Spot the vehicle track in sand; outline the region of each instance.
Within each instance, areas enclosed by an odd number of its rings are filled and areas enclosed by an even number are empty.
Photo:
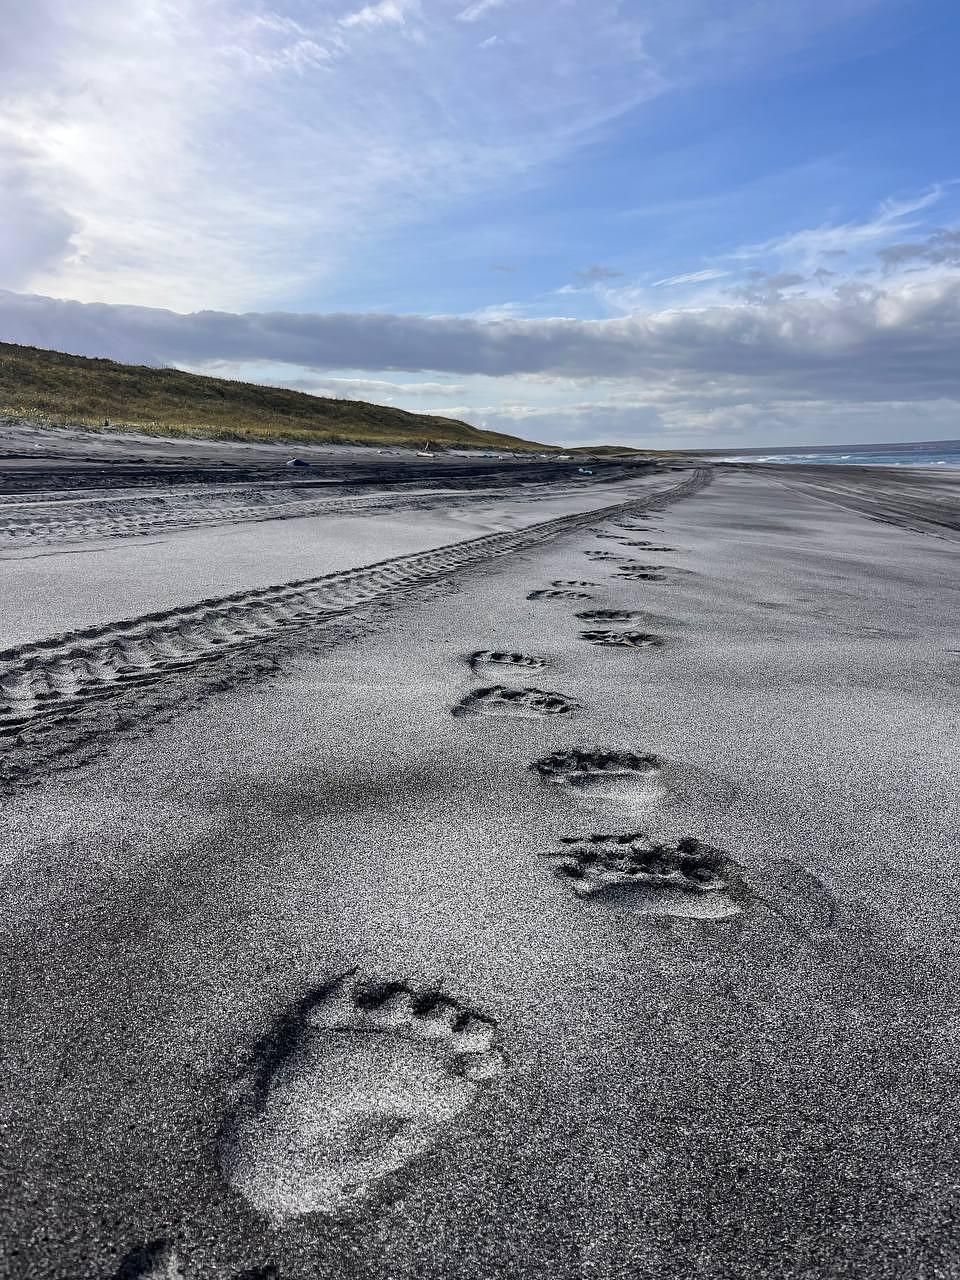
[[[328,515],[364,514],[457,507],[505,498],[503,490],[407,494],[385,493],[377,495],[305,497],[295,488],[271,489],[253,485],[214,493],[142,494],[131,497],[106,496],[94,499],[51,499],[47,502],[0,503],[0,551],[142,537],[190,529]],[[537,491],[527,495],[531,502],[545,497]]]
[[[397,604],[415,592],[564,534],[576,531],[599,519],[663,506],[696,492],[710,481],[710,472],[702,468],[677,485],[654,494],[504,532],[482,536],[340,572],[234,594],[25,644],[0,652],[0,790],[9,791],[38,780],[55,765],[76,765],[98,754],[106,740],[145,721],[168,717],[217,691],[272,673],[280,660],[313,638],[341,639],[361,608]]]

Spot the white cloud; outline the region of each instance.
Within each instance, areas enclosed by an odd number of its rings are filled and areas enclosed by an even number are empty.
[[[344,16],[339,21],[343,28],[360,27],[374,27],[391,24],[402,25],[406,20],[408,14],[419,11],[419,0],[380,0]]]
[[[454,207],[477,191],[496,190],[567,153],[620,114],[660,91],[663,83],[640,49],[639,26],[618,16],[618,0],[600,0],[589,12],[577,5],[549,6],[541,0],[517,8],[514,35],[496,59],[478,51],[474,33],[448,0],[378,0],[363,7],[340,0],[311,8],[281,0],[273,8],[259,0],[151,0],[126,10],[109,0],[39,0],[16,9],[16,35],[0,48],[0,154],[18,156],[11,197],[23,212],[7,221],[0,284],[79,298],[171,306],[261,307],[308,296],[379,237]]]
[[[755,61],[873,0],[831,0],[796,6],[759,6],[749,0],[718,10],[712,0],[652,0],[642,6],[611,0],[586,4],[537,0],[500,7],[507,0],[329,0],[314,6],[291,0],[150,0],[130,7],[106,0],[34,0],[6,8],[6,40],[0,48],[0,154],[18,155],[0,270],[0,285],[78,298],[177,307],[265,308],[312,299],[386,236],[469,206],[476,193],[501,192],[547,169],[637,106],[671,88],[717,73],[730,50]],[[500,36],[495,58],[477,42],[476,22],[491,13],[509,14],[509,36]]]
[[[748,260],[770,258],[801,263],[805,269],[813,271],[825,257],[840,255],[847,256],[863,250],[875,250],[881,244],[916,228],[920,223],[909,216],[929,208],[943,198],[943,187],[937,186],[911,199],[885,201],[872,218],[862,222],[849,222],[806,229],[781,237],[744,247],[730,256],[735,259]]]
[[[509,0],[478,0],[460,12],[456,16],[459,21],[470,23],[477,21],[491,11],[502,7]]]
[[[960,228],[937,228],[921,243],[896,243],[880,250],[878,255],[887,271],[893,271],[907,263],[918,262],[936,265],[960,266]]]
[[[925,438],[955,435],[960,408],[960,269],[953,266],[959,231],[949,227],[900,246],[895,258],[903,270],[868,279],[836,276],[814,281],[810,293],[798,276],[750,271],[740,297],[730,290],[723,302],[652,309],[604,320],[534,319],[506,311],[497,316],[446,316],[201,312],[189,315],[139,307],[95,305],[0,292],[0,338],[130,361],[170,364],[329,395],[363,398],[446,415],[543,439],[585,443],[604,441],[717,445],[802,441]],[[430,378],[396,377],[430,372]]]
[[[526,304],[508,301],[501,303],[488,305],[475,311],[470,314],[469,319],[485,322],[516,320],[521,319],[529,309]]]
[[[722,278],[731,274],[727,270],[715,268],[708,268],[700,270],[677,275],[654,281],[651,287],[661,287],[676,286],[685,284],[706,282]]]
[[[198,372],[225,378],[287,388],[327,397],[394,402],[398,399],[444,398],[462,394],[465,389],[464,383],[433,381],[397,382],[385,379],[364,378],[355,376],[319,376],[309,373],[277,375],[273,366],[265,368],[255,363],[243,363],[216,361],[207,363],[203,366],[183,364],[177,366],[189,372]]]
[[[2,230],[0,237],[0,277],[14,287],[27,283],[48,267],[74,251],[73,239],[80,227],[70,214],[45,192],[33,173],[29,154],[23,147],[4,145],[0,141],[0,178]]]
[[[43,346],[132,360],[195,365],[213,361],[274,361],[314,370],[367,369],[503,377],[523,374],[665,381],[681,388],[711,380],[744,387],[755,398],[829,398],[852,400],[960,398],[960,272],[943,269],[938,273],[899,277],[884,285],[844,282],[829,295],[774,294],[765,301],[730,301],[723,305],[666,309],[597,321],[446,316],[200,312],[189,316],[147,308],[88,305],[8,294],[0,295],[0,335]]]

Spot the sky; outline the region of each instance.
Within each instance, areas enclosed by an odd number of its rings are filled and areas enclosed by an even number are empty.
[[[734,448],[960,437],[960,79],[955,73],[960,11],[954,0],[372,0],[136,0],[0,0],[0,340],[186,369],[442,414],[548,443]]]

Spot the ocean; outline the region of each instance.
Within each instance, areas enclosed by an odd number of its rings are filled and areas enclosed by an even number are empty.
[[[720,462],[750,462],[757,463],[910,466],[947,466],[960,467],[960,440],[941,440],[937,441],[852,445],[812,446],[793,450],[784,448],[760,449],[749,449],[723,454],[711,450],[712,460]]]

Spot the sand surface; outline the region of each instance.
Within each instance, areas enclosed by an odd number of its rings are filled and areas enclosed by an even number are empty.
[[[461,494],[430,496],[412,508],[401,500],[392,511],[389,495],[379,497],[380,509],[353,511],[348,506],[321,516],[287,518],[263,522],[243,520],[210,528],[169,530],[159,536],[59,541],[41,548],[0,549],[0,648],[116,619],[130,617],[202,599],[360,566],[498,531],[513,529],[662,490],[670,485],[665,476],[651,476],[577,491],[566,488],[514,497],[482,492],[461,503]]]
[[[0,1103],[4,1276],[49,1278],[149,1276],[205,1280],[323,1277],[865,1278],[956,1277],[960,1211],[955,1101],[960,1063],[957,927],[957,549],[949,541],[876,521],[762,473],[730,470],[643,518],[642,505],[690,472],[542,503],[493,501],[486,510],[318,519],[238,528],[227,542],[193,530],[156,549],[131,541],[109,575],[81,554],[50,570],[68,606],[45,614],[23,579],[3,588],[24,602],[23,641],[88,626],[86,682],[64,683],[75,649],[36,651],[3,687],[41,672],[61,701],[20,693],[18,732],[64,748],[46,769],[14,776],[3,810],[3,927],[8,1038]],[[114,691],[103,671],[104,620],[391,558],[396,567],[311,588],[307,621],[278,633],[276,616],[201,687],[195,649],[161,667],[164,698]],[[579,515],[635,499],[639,514]],[[164,579],[164,562],[183,571],[179,590]]]

